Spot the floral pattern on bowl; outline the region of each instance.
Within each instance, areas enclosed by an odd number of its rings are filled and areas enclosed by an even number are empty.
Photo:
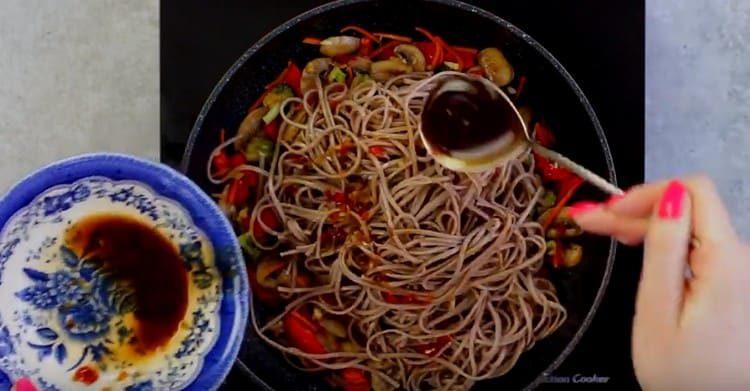
[[[118,181],[102,177],[87,177],[70,184],[55,186],[45,191],[11,217],[0,232],[0,319],[0,368],[12,378],[30,377],[42,390],[80,389],[84,386],[79,375],[84,370],[93,370],[97,375],[92,387],[140,391],[184,388],[192,382],[201,370],[205,357],[215,343],[221,327],[219,314],[222,298],[222,280],[214,264],[214,251],[206,235],[193,223],[189,214],[176,202],[158,195],[147,185],[134,181]],[[158,230],[178,248],[189,277],[187,311],[178,330],[166,346],[146,358],[118,355],[117,351],[133,333],[134,302],[130,291],[90,262],[80,259],[64,242],[63,234],[67,227],[84,217],[101,212],[121,214],[136,218]]]

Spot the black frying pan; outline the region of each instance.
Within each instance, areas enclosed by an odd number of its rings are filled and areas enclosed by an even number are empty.
[[[545,118],[558,137],[556,149],[616,184],[614,167],[604,134],[590,104],[576,83],[558,61],[531,37],[501,18],[470,5],[454,0],[340,0],[312,10],[284,23],[247,50],[222,78],[205,103],[192,130],[182,162],[183,171],[208,193],[219,191],[206,178],[206,165],[210,152],[219,143],[219,129],[235,130],[245,115],[248,107],[260,94],[264,86],[279,74],[290,58],[300,65],[317,56],[317,49],[300,43],[305,36],[325,37],[336,34],[341,27],[350,24],[359,24],[371,30],[393,32],[417,37],[414,26],[424,27],[443,37],[452,44],[475,47],[499,46],[519,73],[528,76],[527,98],[537,114]],[[568,311],[568,320],[555,334],[540,342],[523,355],[515,367],[503,377],[478,383],[474,389],[508,389],[531,388],[537,385],[566,358],[577,343],[590,322],[607,286],[615,255],[615,242],[606,238],[586,237],[584,260],[577,268],[553,272],[551,278],[557,287],[561,301]],[[329,388],[319,377],[301,372],[291,367],[278,352],[267,346],[248,328],[244,345],[240,352],[238,366],[261,388],[280,390],[324,390]],[[595,190],[583,188],[580,197],[591,198],[600,196]]]

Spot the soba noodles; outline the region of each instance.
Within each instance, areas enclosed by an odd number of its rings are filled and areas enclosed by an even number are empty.
[[[535,157],[528,151],[499,168],[475,174],[455,173],[438,164],[426,151],[419,138],[420,115],[430,90],[447,72],[424,71],[393,76],[382,82],[370,79],[359,83],[315,79],[314,88],[286,99],[279,106],[280,126],[273,152],[259,157],[257,164],[237,164],[227,175],[216,176],[209,161],[208,176],[220,184],[244,172],[260,178],[258,192],[243,210],[225,201],[232,186],[226,186],[220,201],[235,222],[250,221],[250,247],[260,249],[260,264],[249,266],[254,298],[275,309],[270,317],[260,317],[252,305],[252,327],[266,343],[282,352],[297,369],[339,374],[333,384],[348,390],[375,389],[467,389],[478,381],[500,376],[512,369],[519,357],[539,340],[553,333],[566,320],[566,311],[558,299],[553,284],[540,273],[548,247],[543,225],[536,221],[539,203],[548,196],[535,169]],[[237,141],[240,136],[224,141],[212,155],[212,160]]]

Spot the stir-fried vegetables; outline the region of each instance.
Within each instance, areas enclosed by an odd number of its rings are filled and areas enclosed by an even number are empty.
[[[281,218],[273,208],[255,208],[266,180],[262,174],[268,170],[276,148],[295,142],[301,126],[307,121],[309,113],[302,109],[312,99],[308,92],[337,83],[343,84],[352,90],[377,81],[386,81],[403,73],[454,70],[485,77],[504,89],[516,100],[526,88],[527,78],[523,75],[516,77],[516,72],[500,49],[492,47],[481,49],[452,45],[443,38],[422,27],[416,27],[417,38],[386,32],[371,32],[360,26],[345,26],[338,35],[323,38],[307,37],[301,42],[316,49],[319,54],[301,67],[290,61],[282,72],[266,86],[237,126],[237,133],[232,142],[225,142],[223,130],[220,140],[224,147],[212,154],[208,173],[215,183],[222,183],[224,188],[219,197],[219,203],[235,224],[240,244],[248,262],[248,275],[254,298],[264,305],[278,308],[291,302],[289,293],[280,287],[308,287],[325,279],[306,270],[300,254],[282,257],[277,249],[273,254],[262,250],[277,244],[276,233],[283,231]],[[564,213],[565,206],[584,182],[576,175],[535,153],[535,169],[546,189],[539,197],[534,216],[542,226],[547,240],[547,261],[555,268],[576,266],[583,258],[583,247],[573,242],[582,232]],[[294,347],[308,354],[324,354],[334,352],[360,352],[365,350],[348,329],[352,327],[344,316],[325,317],[319,308],[307,305],[287,311],[277,333]],[[332,246],[354,236],[358,225],[352,214],[367,222],[374,205],[366,181],[354,178],[344,189],[322,190],[321,202],[335,209],[327,218],[327,228],[320,233],[321,246]],[[345,390],[366,391],[380,380],[355,367],[332,371],[332,382]],[[376,274],[374,278],[383,282],[382,301],[392,305],[428,305],[433,298],[388,287],[388,276]],[[555,142],[555,135],[543,121],[533,122],[533,114],[529,106],[521,106],[519,111],[541,145],[552,146]],[[450,347],[452,339],[448,334],[434,340],[406,346],[409,350],[427,356],[437,356]],[[329,157],[352,158],[359,150],[353,139],[346,137],[327,151]],[[371,156],[384,163],[396,153],[390,144],[377,142],[366,147]],[[363,273],[377,267],[377,261],[367,257],[357,261]],[[304,166],[311,163],[305,158],[289,156],[289,164]],[[287,194],[295,194],[298,185],[289,185],[281,190]],[[339,102],[331,100],[331,110],[336,112]],[[304,102],[284,102],[291,98],[299,98]]]

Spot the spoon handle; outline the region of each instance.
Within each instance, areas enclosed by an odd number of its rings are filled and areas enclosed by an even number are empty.
[[[603,191],[611,195],[621,195],[625,193],[622,190],[609,182],[605,179],[559,153],[546,148],[534,142],[532,145],[533,150],[546,158],[556,162],[559,164]]]

